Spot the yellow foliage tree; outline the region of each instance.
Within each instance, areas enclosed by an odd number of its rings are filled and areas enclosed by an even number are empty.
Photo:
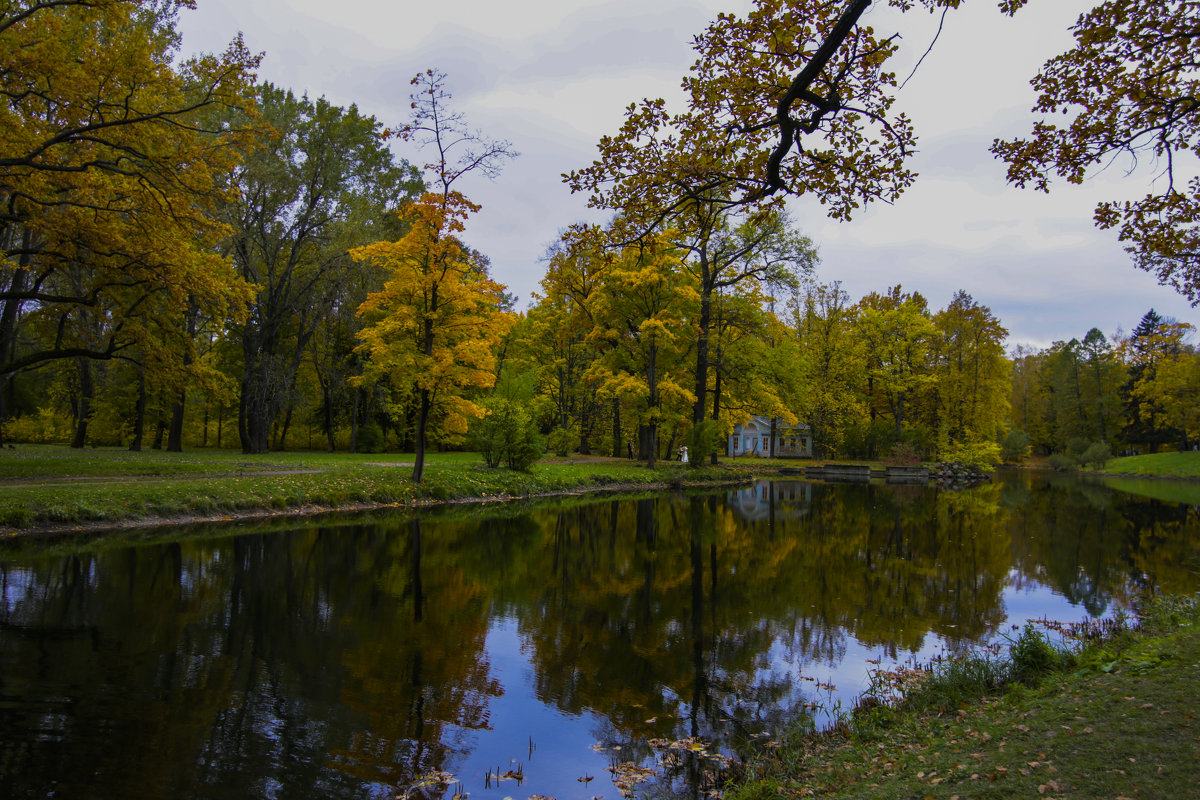
[[[1135,370],[1132,392],[1134,397],[1157,412],[1163,425],[1179,434],[1181,449],[1187,449],[1188,441],[1200,440],[1200,356],[1184,340],[1196,329],[1188,323],[1160,323],[1153,333],[1142,337],[1136,348],[1127,342],[1124,348]]]
[[[357,312],[367,320],[359,336],[372,361],[367,372],[384,373],[415,393],[417,406],[413,482],[422,482],[429,420],[434,411],[442,415],[442,433],[455,436],[467,433],[468,418],[484,416],[485,410],[464,396],[472,389],[495,384],[495,350],[514,319],[502,310],[506,300],[505,287],[489,278],[484,257],[471,251],[460,239],[467,217],[480,209],[451,187],[473,170],[495,178],[504,160],[517,156],[507,142],[488,140],[467,127],[461,114],[451,111],[443,73],[430,69],[413,77],[412,116],[394,135],[435,151],[435,159],[426,165],[439,189],[400,209],[401,224],[409,232],[396,242],[380,242],[350,251],[358,261],[369,260],[387,269],[391,275],[382,291],[369,295]]]
[[[455,191],[444,194],[428,193],[398,212],[409,233],[396,242],[379,242],[350,251],[354,258],[388,269],[390,276],[382,291],[370,294],[357,313],[366,321],[359,337],[369,357],[368,375],[383,375],[414,392],[417,406],[415,463],[412,478],[415,483],[423,479],[428,423],[435,412],[441,417],[443,434],[465,435],[469,417],[482,417],[485,411],[466,396],[470,390],[491,385],[495,379],[495,349],[511,323],[511,316],[501,311],[505,287],[489,278],[484,264],[456,236],[464,230],[466,217],[480,208]]]
[[[902,437],[904,421],[912,414],[909,405],[920,391],[936,383],[937,377],[931,370],[931,349],[937,337],[937,331],[929,315],[924,298],[917,294],[904,294],[898,285],[884,295],[871,293],[859,303],[854,328],[864,342],[866,369],[872,412],[883,408],[895,422],[897,440]]]
[[[639,400],[644,434],[643,447],[650,467],[654,466],[657,455],[659,426],[664,417],[664,403],[668,404],[683,417],[684,408],[695,401],[695,395],[686,388],[689,379],[678,370],[667,368],[682,366],[682,350],[695,336],[689,321],[692,308],[698,300],[698,293],[691,283],[683,280],[680,252],[671,246],[669,235],[648,237],[623,249],[613,257],[605,270],[594,308],[596,324],[590,335],[606,354],[594,364],[591,374],[600,380],[606,394]]]
[[[840,447],[843,429],[867,415],[859,388],[866,372],[863,340],[853,331],[853,314],[848,296],[837,282],[827,285],[809,285],[803,298],[798,298],[794,316],[798,341],[806,356],[807,378],[809,393],[806,417],[811,429],[813,443],[819,454],[826,457],[837,456]]]
[[[0,245],[0,380],[53,360],[127,357],[157,348],[164,316],[192,306],[213,319],[241,314],[249,289],[211,247],[224,233],[212,216],[225,176],[236,162],[246,134],[217,122],[226,109],[250,107],[248,94],[257,60],[237,38],[223,54],[201,56],[174,66],[178,42],[173,20],[181,3],[144,0],[96,0],[66,3],[23,1],[0,6]],[[192,356],[186,347],[170,359],[180,364]]]
[[[950,440],[956,442],[989,441],[998,439],[1003,422],[1008,416],[1010,391],[1009,365],[1004,352],[1004,340],[1008,333],[988,307],[976,303],[970,295],[960,289],[945,309],[932,317],[936,329],[934,370],[937,377],[937,421],[947,426]]]

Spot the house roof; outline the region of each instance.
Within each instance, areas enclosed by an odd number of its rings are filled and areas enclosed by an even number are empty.
[[[771,425],[771,418],[761,415],[751,415],[749,419],[735,424],[733,434],[742,434],[749,431],[761,433],[770,431]],[[776,433],[781,434],[808,433],[810,428],[808,424],[801,421],[791,425],[777,418]]]

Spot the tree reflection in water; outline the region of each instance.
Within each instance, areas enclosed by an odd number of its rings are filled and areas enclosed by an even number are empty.
[[[41,797],[55,793],[107,797],[393,796],[436,770],[456,774],[478,800],[509,795],[590,796],[614,791],[573,781],[622,762],[646,763],[668,751],[674,785],[701,791],[711,764],[667,742],[701,740],[714,752],[736,752],[758,734],[813,718],[813,705],[852,701],[859,685],[819,688],[834,673],[861,679],[867,655],[896,659],[933,648],[964,649],[1003,630],[1012,604],[1102,614],[1148,590],[1187,591],[1196,587],[1198,510],[1052,476],[1019,474],[964,493],[913,487],[766,482],[751,490],[705,495],[675,495],[424,518],[381,516],[369,524],[324,522],[305,529],[258,532],[224,528],[217,534],[53,556],[27,551],[0,557],[0,796]],[[525,786],[482,787],[484,771],[510,767],[497,754],[518,752],[497,709],[522,716],[521,725],[563,764],[529,764]],[[488,637],[502,626],[520,638],[522,671],[498,672]],[[551,750],[581,727],[601,743],[603,753]],[[434,797],[453,790],[431,783],[421,793]]]

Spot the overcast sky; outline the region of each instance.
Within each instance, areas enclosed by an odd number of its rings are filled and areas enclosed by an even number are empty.
[[[592,163],[598,138],[617,129],[626,105],[643,97],[680,98],[679,81],[692,63],[691,38],[721,11],[744,11],[744,0],[538,0],[509,3],[481,0],[379,2],[375,0],[198,0],[198,9],[181,14],[185,52],[220,50],[240,30],[251,50],[265,53],[260,78],[343,105],[353,103],[388,126],[407,119],[411,76],[431,66],[446,71],[456,107],[490,137],[509,140],[521,154],[494,183],[482,177],[464,178],[463,192],[485,207],[466,229],[469,242],[492,259],[494,275],[527,304],[545,270],[541,258],[560,229],[579,219],[602,220],[562,184],[560,174]],[[1034,3],[1011,21],[996,10],[994,0],[975,0],[946,16],[944,31],[896,104],[913,118],[919,135],[918,180],[894,205],[878,205],[847,224],[829,221],[818,204],[802,201],[793,204],[795,222],[821,249],[820,280],[840,281],[853,300],[896,284],[925,295],[936,311],[960,288],[991,309],[1010,331],[1009,344],[1047,345],[1057,339],[1081,338],[1093,326],[1107,333],[1132,329],[1147,309],[1197,325],[1200,315],[1182,297],[1132,266],[1112,231],[1096,231],[1090,221],[1096,200],[1135,198],[1145,193],[1157,174],[1149,164],[1131,174],[1119,163],[1081,187],[1061,186],[1050,196],[1006,186],[1003,166],[987,153],[992,139],[1027,133],[1034,96],[1028,82],[1042,61],[1070,46],[1068,27],[1089,3],[1067,0]],[[903,34],[906,73],[932,41],[939,18],[916,12],[899,19],[885,9],[867,13],[876,30]],[[397,152],[417,164],[428,160],[399,144]]]

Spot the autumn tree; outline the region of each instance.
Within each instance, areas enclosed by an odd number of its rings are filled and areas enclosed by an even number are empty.
[[[203,55],[179,63],[175,16],[184,3],[95,0],[91,2],[17,2],[0,9],[0,128],[5,132],[0,147],[0,385],[16,374],[56,360],[110,360],[155,347],[162,309],[193,305],[211,318],[238,317],[243,311],[248,289],[212,246],[223,233],[213,214],[222,193],[220,177],[232,167],[247,136],[246,126],[225,126],[219,119],[249,106],[248,87],[258,60],[236,39],[222,55]],[[172,355],[173,364],[187,359],[187,349]],[[9,394],[0,387],[0,403]]]
[[[1066,451],[1071,443],[1105,442],[1114,445],[1126,436],[1126,411],[1121,402],[1133,388],[1129,378],[1129,366],[1124,362],[1126,344],[1119,349],[1098,329],[1092,328],[1081,338],[1055,342],[1041,351],[1021,345],[1012,352],[1011,421],[1014,427],[1027,433],[1033,445],[1044,452]]]
[[[865,371],[862,341],[853,329],[853,314],[848,294],[835,282],[831,284],[811,284],[797,297],[793,315],[797,340],[806,357],[806,381],[809,392],[805,418],[809,425],[816,452],[827,457],[837,456],[843,432],[849,425],[862,419],[866,413],[859,386]]]
[[[1171,286],[1195,304],[1200,303],[1200,233],[1195,222],[1200,213],[1200,178],[1193,173],[1200,151],[1200,83],[1196,55],[1200,39],[1200,6],[1190,0],[1104,0],[1079,18],[1072,28],[1075,46],[1048,61],[1031,83],[1039,95],[1033,110],[1039,116],[1028,138],[996,141],[991,150],[1008,163],[1008,181],[1047,192],[1055,176],[1077,184],[1124,156],[1131,165],[1149,159],[1162,169],[1155,190],[1138,200],[1101,202],[1093,215],[1099,228],[1116,229],[1137,267],[1155,275],[1161,283]]]
[[[1184,341],[1194,328],[1190,325],[1165,319],[1151,308],[1122,344],[1122,350],[1128,365],[1128,381],[1122,388],[1126,401],[1126,423],[1125,434],[1127,441],[1149,448],[1152,452],[1173,439],[1186,443],[1188,415],[1178,410],[1178,398],[1189,396],[1190,392],[1183,384],[1191,371],[1187,357],[1193,349]],[[1158,372],[1165,365],[1164,379],[1160,384]],[[1184,424],[1183,430],[1176,426],[1180,421]]]
[[[267,83],[258,88],[261,114],[272,128],[232,177],[239,194],[223,211],[233,233],[225,245],[241,275],[256,287],[249,319],[232,329],[242,348],[239,408],[239,435],[245,453],[261,453],[269,450],[272,427],[288,404],[295,378],[321,322],[343,298],[346,283],[355,281],[355,268],[348,251],[377,237],[386,214],[418,189],[415,171],[404,162],[397,162],[381,139],[382,127],[374,118],[360,114],[356,107],[340,108],[321,98],[315,101]]]
[[[698,289],[699,303],[696,330],[693,425],[699,426],[707,413],[711,363],[710,340],[714,323],[714,303],[720,294],[743,290],[746,296],[756,293],[761,297],[773,292],[796,291],[802,277],[810,275],[819,257],[810,239],[791,230],[790,217],[782,210],[773,208],[732,221],[727,213],[716,204],[696,201],[681,209],[676,220],[686,226],[673,238],[689,256],[683,263]],[[711,420],[719,418],[719,405],[713,404]],[[697,457],[692,464],[700,465]]]
[[[883,411],[893,420],[896,439],[902,438],[905,420],[913,414],[911,406],[919,391],[936,382],[937,378],[931,368],[931,352],[937,338],[937,330],[930,317],[925,299],[918,293],[904,293],[898,285],[884,294],[870,293],[858,305],[855,316],[855,332],[863,338],[870,408],[872,412]]]
[[[1084,383],[1092,400],[1096,434],[1093,438],[1108,441],[1116,441],[1120,433],[1120,387],[1126,376],[1125,366],[1121,364],[1118,352],[1099,328],[1091,328],[1080,343],[1080,353],[1083,359]]]
[[[946,308],[932,317],[938,332],[935,371],[937,376],[938,422],[947,425],[950,440],[958,442],[991,441],[998,437],[1002,423],[1008,416],[1009,375],[1003,347],[1008,332],[987,307],[976,302],[968,293],[959,290]]]
[[[1034,446],[1040,446],[1048,439],[1043,429],[1044,415],[1040,412],[1046,402],[1039,377],[1043,358],[1039,350],[1031,346],[1022,344],[1015,347],[1008,353],[1011,366],[1010,399],[1010,426],[1015,430],[1026,432]]]
[[[788,328],[770,308],[771,302],[758,290],[746,287],[740,291],[719,295],[714,314],[712,421],[722,423],[716,428],[722,435],[731,432],[733,423],[746,420],[753,414],[764,415],[773,421],[794,424],[808,404],[813,389],[807,367],[810,356]],[[775,437],[771,435],[764,448],[769,454],[774,446]]]
[[[1151,405],[1159,409],[1165,425],[1178,432],[1180,450],[1187,450],[1189,443],[1200,441],[1200,355],[1191,346],[1176,347],[1155,363],[1153,370],[1144,371],[1132,391],[1144,404]],[[1195,329],[1189,325],[1182,325],[1163,334],[1178,340]]]
[[[670,237],[648,237],[623,248],[606,267],[597,301],[596,316],[597,323],[590,335],[606,351],[590,372],[611,395],[636,399],[640,407],[640,447],[649,467],[653,467],[658,456],[660,426],[674,408],[678,410],[694,401],[685,373],[678,370],[690,333],[686,324],[697,297],[694,285],[681,279],[681,253],[670,244]]]
[[[607,401],[610,405],[614,458],[626,455],[619,449],[622,443],[621,400],[617,394],[608,391],[602,399],[600,383],[585,378],[604,348],[610,345],[589,335],[600,321],[596,317],[604,276],[616,255],[607,247],[604,231],[598,226],[579,223],[568,227],[549,248],[546,272],[541,281],[542,294],[536,307],[530,310],[530,319],[537,346],[540,391],[554,407],[553,419],[549,426],[561,450],[573,438],[582,453],[590,452],[589,438],[600,413],[599,404]]]
[[[508,322],[500,309],[504,292],[458,238],[469,214],[478,209],[455,191],[448,196],[428,193],[399,211],[409,232],[397,242],[380,242],[353,250],[353,258],[386,268],[390,276],[381,291],[371,293],[357,311],[366,324],[358,336],[369,359],[367,378],[386,377],[401,394],[412,393],[417,404],[416,447],[413,482],[422,481],[430,420],[437,414],[444,434],[465,436],[469,418],[481,416],[484,410],[466,396],[468,390],[491,385],[495,379],[494,350]]]
[[[649,99],[630,105],[619,133],[600,139],[598,159],[590,166],[564,176],[573,191],[587,191],[592,205],[621,211],[632,234],[675,223],[674,217],[691,203],[700,202],[726,208],[769,205],[785,194],[812,195],[826,206],[831,217],[848,220],[856,209],[875,200],[893,201],[912,181],[915,175],[904,165],[916,142],[908,119],[891,111],[896,77],[884,67],[897,48],[894,38],[880,36],[858,20],[872,1],[800,0],[788,4],[758,0],[744,17],[724,13],[694,40],[698,58],[682,82],[687,96],[686,109],[672,114],[663,99]],[[908,7],[909,2],[894,0],[890,4]]]
[[[503,286],[490,279],[482,257],[467,247],[461,238],[468,216],[480,209],[452,187],[464,176],[475,171],[495,178],[505,161],[517,155],[508,142],[488,139],[467,126],[463,115],[452,110],[443,72],[430,70],[413,77],[412,116],[395,134],[433,153],[434,159],[425,165],[432,178],[433,189],[399,211],[408,233],[396,242],[379,242],[353,251],[355,259],[383,266],[391,275],[382,291],[371,294],[358,310],[368,323],[359,335],[373,363],[371,370],[391,376],[394,382],[414,395],[416,406],[414,482],[422,481],[430,418],[440,412],[445,433],[466,434],[468,418],[481,416],[485,411],[465,396],[467,389],[495,383],[493,350],[510,320],[502,310],[506,297]]]

